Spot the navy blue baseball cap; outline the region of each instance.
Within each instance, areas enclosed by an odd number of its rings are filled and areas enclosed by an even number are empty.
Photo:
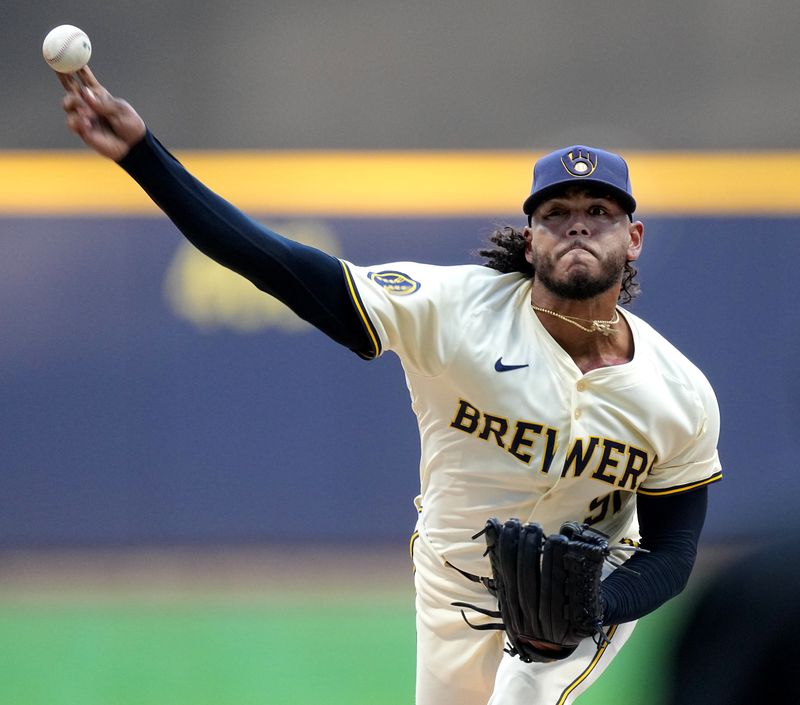
[[[636,203],[632,193],[628,167],[624,159],[616,154],[592,147],[576,145],[555,151],[540,158],[534,165],[533,180],[530,196],[523,203],[523,212],[530,216],[539,204],[566,186],[579,183],[596,184],[605,187],[613,197],[619,201],[629,215],[635,211]]]

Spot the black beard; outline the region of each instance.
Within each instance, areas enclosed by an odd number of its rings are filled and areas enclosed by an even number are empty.
[[[534,263],[534,276],[544,285],[546,289],[560,298],[568,300],[588,300],[606,292],[619,283],[623,272],[626,260],[624,257],[606,260],[603,264],[603,269],[599,276],[593,278],[583,273],[575,275],[570,279],[565,281],[558,281],[553,278],[552,273],[554,268],[551,261],[541,262],[538,257]]]

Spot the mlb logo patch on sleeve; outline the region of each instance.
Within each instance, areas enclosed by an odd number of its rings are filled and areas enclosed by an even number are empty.
[[[415,280],[402,272],[390,270],[376,272],[370,272],[367,277],[380,286],[386,289],[388,293],[395,295],[402,296],[413,294],[421,287],[421,283]]]

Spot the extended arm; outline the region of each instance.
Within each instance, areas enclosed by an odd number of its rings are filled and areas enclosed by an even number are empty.
[[[222,265],[244,276],[260,289],[283,301],[299,315],[338,342],[365,357],[373,357],[375,351],[351,300],[340,261],[316,249],[285,238],[259,224],[195,179],[155,138],[146,128],[142,120],[129,104],[110,95],[96,80],[87,68],[78,73],[83,83],[82,87],[74,77],[60,76],[68,94],[64,100],[68,126],[97,152],[116,161],[128,172],[189,240],[204,253]]]
[[[605,603],[604,623],[608,625],[635,620],[651,612],[684,589],[695,561],[698,541],[705,519],[707,504],[707,486],[692,491],[659,497],[641,495],[637,496],[637,510],[640,524],[641,546],[650,552],[634,554],[624,565],[626,569],[617,569],[602,583],[601,594]]]

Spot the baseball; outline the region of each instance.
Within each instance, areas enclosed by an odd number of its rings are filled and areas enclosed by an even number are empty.
[[[88,62],[91,55],[91,42],[85,32],[74,26],[65,24],[56,27],[49,32],[44,40],[42,50],[45,61],[55,70],[60,73],[71,73],[84,67]]]

